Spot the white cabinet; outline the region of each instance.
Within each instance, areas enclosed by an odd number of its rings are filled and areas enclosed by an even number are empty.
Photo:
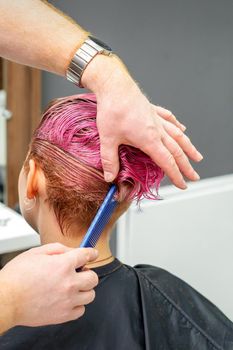
[[[0,203],[0,254],[17,251],[21,250],[28,249],[35,246],[40,245],[40,238],[38,234],[27,224],[23,217],[18,214],[12,210],[6,207]]]
[[[141,212],[133,205],[124,217],[120,219],[117,228],[117,256],[123,261],[132,265],[139,263],[147,263],[161,267],[180,277],[190,284],[219,307],[227,316],[233,320],[233,238],[233,174],[202,180],[197,183],[189,183],[187,190],[183,191],[171,186],[162,187],[159,193],[164,199],[160,201],[142,201]]]

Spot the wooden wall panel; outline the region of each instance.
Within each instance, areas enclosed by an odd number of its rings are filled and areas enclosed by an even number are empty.
[[[0,89],[2,89],[3,83],[3,66],[2,68],[3,64],[3,61],[1,57],[0,58]]]
[[[4,88],[7,92],[7,108],[12,112],[12,116],[7,125],[7,205],[13,208],[18,201],[18,191],[17,186],[18,180],[18,176],[27,152],[29,142],[33,131],[40,118],[41,94],[41,76],[39,70],[31,68],[8,61],[4,61]]]

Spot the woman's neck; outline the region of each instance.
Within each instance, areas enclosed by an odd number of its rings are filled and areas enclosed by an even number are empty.
[[[78,227],[78,225],[71,225],[68,232],[63,233],[59,225],[55,216],[51,210],[46,210],[38,215],[38,221],[37,225],[41,238],[41,243],[44,244],[58,242],[69,247],[79,247],[83,239],[84,235],[86,231]],[[104,265],[110,262],[114,259],[109,245],[110,232],[103,231],[100,238],[97,243],[95,248],[99,251],[99,255],[95,262],[88,264],[88,268],[96,267]]]

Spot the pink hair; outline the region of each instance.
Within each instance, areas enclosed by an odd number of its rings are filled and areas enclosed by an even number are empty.
[[[45,174],[47,181],[47,189],[48,201],[54,210],[61,226],[64,221],[72,222],[78,219],[85,224],[88,225],[105,196],[109,186],[104,180],[100,154],[100,141],[96,123],[97,107],[95,94],[89,93],[60,98],[52,102],[44,113],[41,121],[33,136],[25,166],[26,168],[29,159],[34,158]],[[158,199],[158,189],[164,173],[147,155],[138,149],[125,145],[119,145],[120,170],[115,182],[118,187],[118,201],[124,203],[135,199],[139,201],[143,198]]]
[[[82,163],[103,173],[100,154],[100,142],[96,122],[97,107],[95,94],[87,93],[58,99],[44,114],[42,122],[34,135],[35,138],[46,141],[58,147],[71,155]],[[152,161],[150,157],[138,149],[122,144],[119,148],[120,170],[115,182],[120,187],[121,184],[129,184],[131,189],[126,197],[131,200],[134,199],[139,200],[144,197],[150,199],[156,199],[158,195],[151,190],[155,189],[157,193],[159,186],[164,175],[163,171]]]

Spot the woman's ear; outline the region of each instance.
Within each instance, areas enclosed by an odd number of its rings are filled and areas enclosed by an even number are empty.
[[[38,170],[35,161],[32,159],[30,159],[28,164],[29,170],[27,176],[26,190],[27,198],[30,199],[34,198],[37,195],[38,191]]]
[[[26,194],[28,199],[32,199],[36,196],[38,195],[42,196],[46,196],[46,180],[43,172],[39,165],[37,164],[36,163],[34,159],[30,159],[29,162],[28,167],[29,169],[27,174],[26,187]]]
[[[44,174],[41,168],[36,163],[34,159],[30,159],[28,163],[28,170],[26,184],[26,194],[28,199],[31,199],[37,196],[35,195],[42,195],[46,194],[46,182]]]

